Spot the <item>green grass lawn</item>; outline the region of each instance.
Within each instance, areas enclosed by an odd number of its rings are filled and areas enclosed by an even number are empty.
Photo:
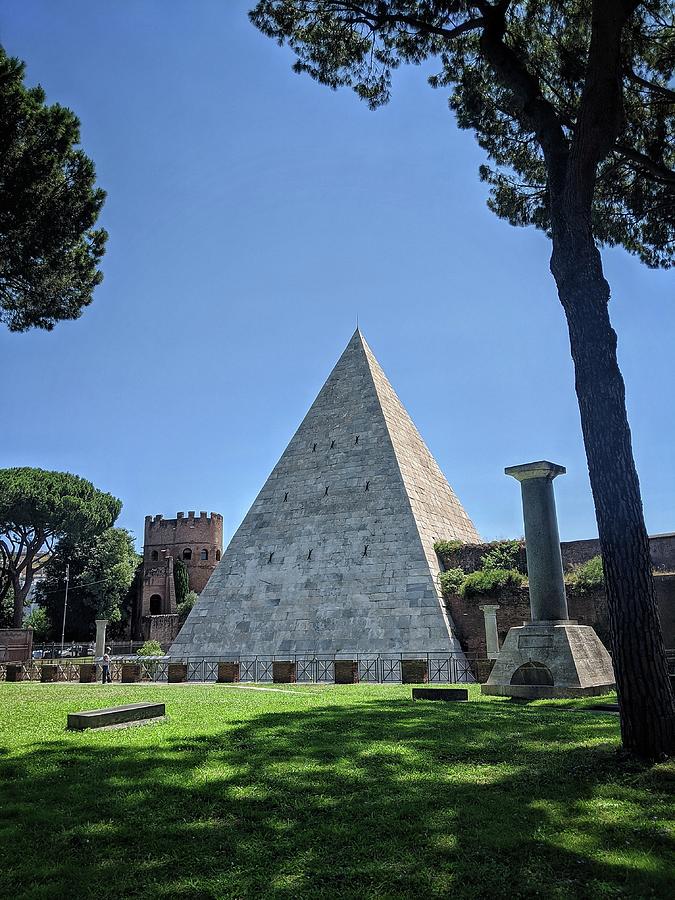
[[[411,703],[409,686],[298,686],[262,691],[217,685],[53,685],[1,683],[0,692],[0,898],[226,898],[621,897],[675,897],[675,767],[671,762],[646,769],[618,755],[618,719],[552,704],[516,704],[504,699],[483,699],[473,687],[470,704]],[[166,702],[167,720],[148,726],[78,733],[65,731],[66,712],[148,699]]]

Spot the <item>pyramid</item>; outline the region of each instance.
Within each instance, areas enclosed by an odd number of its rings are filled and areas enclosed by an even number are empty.
[[[438,586],[439,565],[433,546],[438,538],[477,542],[479,536],[416,429],[358,328],[233,538],[171,648],[171,657],[310,653],[349,654],[459,651]]]

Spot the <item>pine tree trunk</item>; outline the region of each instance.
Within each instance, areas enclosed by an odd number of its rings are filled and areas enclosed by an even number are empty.
[[[611,649],[620,707],[621,730],[624,748],[649,760],[675,753],[675,703],[669,681],[662,634],[654,592],[648,536],[644,520],[638,477],[633,457],[630,432],[625,405],[625,389],[616,354],[616,335],[609,320],[609,287],[603,275],[600,255],[588,232],[576,237],[567,232],[564,238],[555,238],[551,267],[567,319],[583,433],[603,559],[610,623]]]

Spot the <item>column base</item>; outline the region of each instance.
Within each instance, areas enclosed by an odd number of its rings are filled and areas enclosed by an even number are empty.
[[[557,698],[599,695],[615,689],[615,680],[610,656],[592,627],[580,625],[567,620],[556,624],[537,622],[510,629],[486,684],[481,686],[481,692],[488,695],[509,696],[524,699]]]

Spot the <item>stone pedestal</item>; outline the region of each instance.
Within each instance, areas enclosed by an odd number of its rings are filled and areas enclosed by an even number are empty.
[[[403,684],[421,684],[428,683],[428,665],[426,660],[406,659],[401,660],[401,679]]]
[[[533,623],[510,629],[487,682],[481,688],[483,694],[509,696],[528,699],[584,696],[606,693],[615,687],[611,658],[593,628],[569,622],[558,624]]]
[[[499,642],[496,616],[496,612],[499,608],[499,605],[493,604],[486,604],[479,607],[483,613],[484,617],[486,640],[486,651],[487,658],[491,660],[497,658],[499,654]]]
[[[483,694],[510,696],[526,699],[565,697],[600,694],[615,687],[611,658],[593,628],[569,621],[552,480],[565,472],[564,467],[545,461],[506,468],[506,473],[521,482],[532,623],[510,629],[488,679],[480,688]]]

